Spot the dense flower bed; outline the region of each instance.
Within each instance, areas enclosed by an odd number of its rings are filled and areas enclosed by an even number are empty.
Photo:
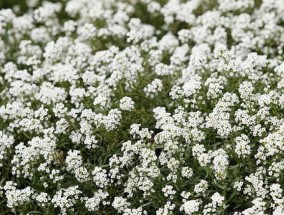
[[[97,214],[152,215],[188,214],[280,215],[284,213],[284,80],[284,0],[66,0],[50,2],[41,0],[19,1],[0,11],[0,214],[46,214],[78,215]]]

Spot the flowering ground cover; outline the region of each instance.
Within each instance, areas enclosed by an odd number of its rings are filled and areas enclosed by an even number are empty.
[[[284,215],[284,0],[66,0],[56,1],[34,0],[1,0],[0,6],[0,214],[35,215],[84,215],[93,214],[154,215],[197,214],[212,215]]]

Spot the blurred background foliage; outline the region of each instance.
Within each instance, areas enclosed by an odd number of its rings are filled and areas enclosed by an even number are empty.
[[[26,11],[28,8],[27,4],[25,0],[0,0],[0,9],[4,9],[11,8],[11,9],[16,8],[21,11]]]
[[[14,12],[19,15],[26,13],[29,8],[28,4],[29,5],[35,5],[36,7],[40,5],[41,5],[44,0],[0,0],[0,10],[2,9],[6,9],[8,8],[13,9]],[[52,3],[61,2],[66,2],[66,0],[48,0],[48,2],[54,2]]]

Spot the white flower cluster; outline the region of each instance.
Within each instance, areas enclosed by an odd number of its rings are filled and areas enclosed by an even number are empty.
[[[162,91],[163,85],[162,81],[159,79],[157,78],[155,79],[144,88],[144,91],[148,97],[154,98],[157,94],[157,93]]]
[[[134,108],[134,104],[133,100],[129,97],[123,97],[120,101],[120,108],[123,110],[129,111],[133,109]]]
[[[157,215],[188,214],[279,215],[284,214],[284,21],[284,0],[67,0],[23,0],[0,3],[0,38],[0,214],[94,214]]]

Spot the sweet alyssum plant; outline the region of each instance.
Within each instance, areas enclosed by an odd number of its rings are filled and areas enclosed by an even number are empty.
[[[284,53],[284,0],[78,0],[58,1],[26,0],[0,11],[0,214],[46,214],[78,215],[97,214],[149,215],[191,214],[278,215],[284,214]]]

